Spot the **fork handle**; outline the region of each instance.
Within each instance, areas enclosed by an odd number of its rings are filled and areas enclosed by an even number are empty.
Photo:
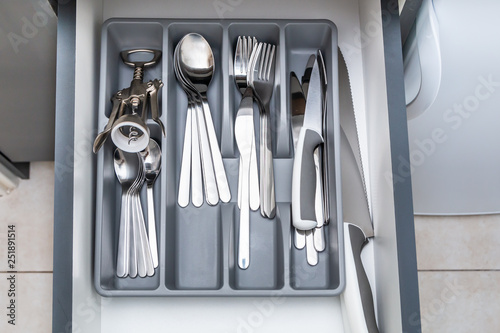
[[[272,148],[272,135],[269,116],[269,105],[265,105],[262,107],[264,112],[260,112],[260,178],[261,204],[260,202],[262,216],[272,219],[275,215],[275,198],[274,177]]]

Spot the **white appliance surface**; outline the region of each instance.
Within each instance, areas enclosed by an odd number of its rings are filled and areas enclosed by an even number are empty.
[[[449,1],[438,0],[425,2],[417,20],[417,47],[419,52],[409,52],[405,61],[406,78],[409,88],[406,99],[423,96],[431,103],[419,103],[427,109],[415,110],[412,105],[408,105],[409,127],[410,161],[405,161],[407,168],[400,173],[403,182],[411,164],[414,205],[415,214],[448,215],[498,213],[500,209],[500,154],[496,148],[500,142],[500,67],[497,62],[500,57],[500,45],[496,43],[500,30],[500,22],[497,15],[500,9],[500,2],[493,0],[481,0],[473,3],[465,0]],[[440,81],[435,99],[429,90]]]

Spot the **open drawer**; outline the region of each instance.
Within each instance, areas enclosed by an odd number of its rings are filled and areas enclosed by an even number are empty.
[[[98,119],[101,30],[105,21],[111,18],[167,19],[173,22],[191,19],[261,20],[324,19],[334,22],[338,31],[338,45],[344,54],[350,74],[355,107],[358,111],[361,151],[367,161],[365,174],[376,236],[364,257],[375,296],[378,322],[381,332],[418,332],[420,328],[410,178],[397,177],[399,157],[408,155],[401,52],[400,44],[394,41],[400,37],[397,7],[384,2],[365,1],[337,0],[328,2],[314,1],[291,4],[285,1],[219,1],[199,3],[195,1],[178,2],[153,0],[138,2],[110,0],[95,0],[75,3],[71,1],[59,6],[58,66],[58,82],[56,119],[56,194],[54,248],[54,306],[53,331],[93,332],[109,332],[138,330],[187,332],[203,330],[209,332],[261,332],[314,330],[318,332],[351,332],[344,321],[340,298],[329,291],[342,292],[341,276],[324,294],[319,287],[305,297],[289,297],[290,293],[280,293],[282,281],[278,279],[272,292],[250,294],[246,297],[147,297],[125,292],[125,297],[101,297],[94,288],[94,242],[96,159],[91,152],[93,139],[102,126]],[[168,272],[162,271],[157,276],[164,277],[153,285],[168,288]],[[224,275],[220,280],[216,274],[213,289],[224,286]],[[67,156],[68,145],[74,153],[74,158],[68,168]],[[161,73],[164,80],[172,73],[165,66]],[[286,38],[286,31],[278,29],[279,38]],[[170,30],[161,28],[157,34],[168,34]],[[221,265],[227,265],[226,258],[223,254]]]
[[[118,56],[123,49],[140,48],[157,49],[162,51],[163,56],[156,66],[145,69],[145,79],[160,78],[164,83],[161,95],[161,118],[167,133],[163,137],[158,125],[148,119],[151,138],[158,142],[162,151],[162,170],[154,188],[154,202],[159,249],[159,265],[154,275],[141,278],[118,277],[116,265],[121,187],[113,172],[113,156],[114,146],[109,139],[97,154],[95,282],[96,289],[102,296],[270,296],[277,292],[282,296],[338,296],[344,289],[343,243],[340,176],[337,65],[337,30],[333,23],[323,20],[234,20],[110,19],[103,24],[102,36],[99,108],[99,128],[104,128],[111,110],[109,99],[118,89],[127,86],[132,76],[132,69],[121,62]],[[275,72],[275,87],[271,101],[272,147],[275,173],[276,215],[273,219],[263,218],[259,211],[250,213],[250,266],[241,270],[236,263],[240,213],[237,204],[239,154],[234,137],[234,122],[241,95],[234,82],[233,63],[236,42],[239,35],[253,35],[259,40],[277,45]],[[293,244],[294,231],[291,221],[291,182],[294,157],[291,141],[289,73],[296,68],[303,71],[310,54],[316,53],[321,48],[331,89],[328,89],[325,138],[328,142],[328,161],[329,223],[322,229],[328,245],[325,250],[318,253],[318,263],[312,267],[306,261],[306,249],[298,250]],[[186,119],[186,97],[173,72],[173,55],[175,46],[184,35],[191,32],[198,33],[206,38],[213,50],[215,69],[208,91],[208,101],[232,197],[230,201],[212,206],[206,203],[197,208],[192,203],[183,208],[177,203]],[[143,186],[141,196],[145,198],[146,194]],[[256,124],[256,133],[261,130]]]

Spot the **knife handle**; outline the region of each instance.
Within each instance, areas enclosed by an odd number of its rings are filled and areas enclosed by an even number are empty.
[[[315,148],[323,142],[321,135],[314,131],[303,127],[300,132],[298,140],[296,154],[294,158],[292,180],[292,219],[294,227],[301,230],[309,230],[315,228],[317,224],[315,209],[316,177],[316,169],[313,156]]]
[[[349,223],[345,223],[344,232],[344,239],[346,252],[345,256],[346,286],[342,296],[345,306],[351,331],[358,333],[379,333],[376,321],[372,291],[365,271],[361,259],[361,253],[362,249],[367,242],[367,239],[361,229],[354,225]]]

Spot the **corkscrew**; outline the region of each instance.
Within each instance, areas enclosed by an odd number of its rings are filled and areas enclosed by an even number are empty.
[[[112,103],[112,108],[108,122],[103,131],[98,134],[94,142],[93,149],[94,153],[97,153],[104,143],[109,135],[116,146],[122,150],[128,152],[138,152],[143,150],[148,146],[150,134],[147,124],[148,104],[151,111],[151,117],[160,127],[164,136],[165,130],[162,122],[159,117],[159,104],[158,93],[163,84],[162,80],[156,79],[147,82],[143,82],[144,72],[145,68],[155,65],[161,57],[161,51],[148,49],[134,49],[122,51],[120,54],[122,60],[125,64],[134,68],[133,78],[129,87],[118,91],[111,99]],[[132,61],[130,55],[135,53],[151,53],[154,57],[148,61]]]

